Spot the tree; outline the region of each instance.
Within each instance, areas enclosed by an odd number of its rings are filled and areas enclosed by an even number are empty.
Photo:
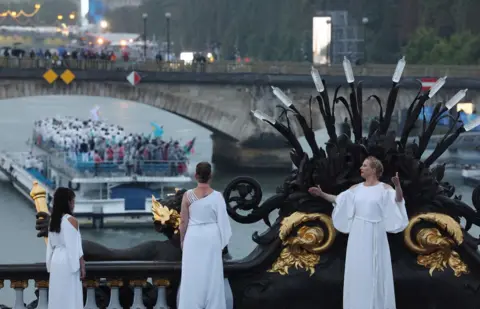
[[[404,50],[406,57],[410,63],[419,64],[434,64],[457,65],[464,65],[478,63],[480,58],[480,36],[467,31],[456,33],[447,38],[443,38],[437,35],[435,29],[419,28],[406,46]]]

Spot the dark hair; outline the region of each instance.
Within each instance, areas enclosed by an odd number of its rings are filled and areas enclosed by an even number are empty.
[[[211,176],[212,170],[211,164],[207,162],[201,162],[197,164],[196,169],[196,177],[198,182],[201,183],[206,183],[210,180]]]
[[[72,215],[69,203],[75,198],[75,193],[71,189],[63,187],[59,187],[54,194],[52,211],[50,221],[50,225],[49,232],[55,232],[59,233],[61,229],[61,222],[63,215],[67,214]]]

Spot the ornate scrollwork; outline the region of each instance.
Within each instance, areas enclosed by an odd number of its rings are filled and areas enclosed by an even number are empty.
[[[288,274],[289,268],[294,266],[297,269],[302,268],[308,270],[312,276],[315,272],[315,267],[320,260],[320,254],[324,252],[330,248],[334,242],[336,236],[336,232],[330,217],[324,214],[295,212],[288,217],[284,218],[281,224],[279,235],[284,247],[280,255],[272,266],[269,272],[277,272],[283,275]],[[293,230],[306,222],[320,221],[326,227],[326,231],[320,226],[303,225],[296,231],[296,235],[290,236]]]
[[[241,176],[234,179],[228,184],[223,193],[223,195],[227,205],[227,211],[231,218],[240,223],[253,223],[264,219],[268,220],[268,215],[271,211],[264,203],[261,208],[259,206],[263,195],[260,184],[254,178]],[[239,213],[239,211],[248,212],[246,215]]]
[[[404,240],[407,247],[412,251],[418,254],[417,261],[418,264],[428,268],[431,276],[435,270],[442,271],[448,266],[454,271],[454,275],[458,277],[469,272],[466,264],[461,259],[459,255],[453,248],[463,243],[463,232],[460,224],[451,217],[447,215],[439,213],[424,213],[416,216],[411,219],[404,233]],[[415,238],[416,242],[412,241],[412,228],[423,221],[429,222],[438,226],[444,233],[436,228],[421,228],[417,233]]]

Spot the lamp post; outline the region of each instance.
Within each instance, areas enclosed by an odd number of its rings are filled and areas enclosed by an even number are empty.
[[[109,23],[105,20],[101,20],[99,24],[100,26],[101,32],[106,32],[108,27],[109,27]]]
[[[166,61],[169,62],[170,60],[170,22],[171,14],[170,12],[166,12],[165,14],[166,22],[166,32],[167,48]]]
[[[147,13],[143,13],[142,18],[143,18],[144,26],[143,32],[144,46],[144,58],[146,61],[147,55],[147,41],[146,43],[147,35],[147,19],[148,15]]]
[[[76,14],[73,12],[69,14],[70,23],[73,24],[75,24]]]
[[[367,62],[367,33],[366,28],[367,30],[367,25],[369,22],[369,21],[368,17],[364,17],[362,18],[363,30],[363,61],[365,65]]]

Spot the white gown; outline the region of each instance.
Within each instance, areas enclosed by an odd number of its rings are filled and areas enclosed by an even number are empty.
[[[336,229],[343,233],[349,233],[345,266],[343,304],[344,309],[396,309],[390,249],[386,232],[395,233],[403,231],[408,224],[408,218],[405,207],[405,202],[396,202],[395,197],[396,193],[391,187],[383,183],[373,186],[366,186],[362,183],[355,187],[343,192],[337,196],[336,203],[332,215],[333,223]]]
[[[47,271],[50,273],[48,299],[48,309],[83,309],[83,292],[82,283],[80,277],[80,264],[79,259],[83,256],[82,243],[80,232],[67,220],[71,216],[67,214],[62,217],[60,233],[49,232],[46,256],[46,261]]]
[[[189,189],[186,193],[190,202],[189,211],[189,221],[187,231],[184,239],[182,261],[181,282],[179,292],[178,309],[226,309],[225,283],[223,267],[222,250],[228,243],[232,234],[229,218],[227,213],[225,200],[220,192],[214,191],[207,196],[199,199],[194,195],[193,191]]]

